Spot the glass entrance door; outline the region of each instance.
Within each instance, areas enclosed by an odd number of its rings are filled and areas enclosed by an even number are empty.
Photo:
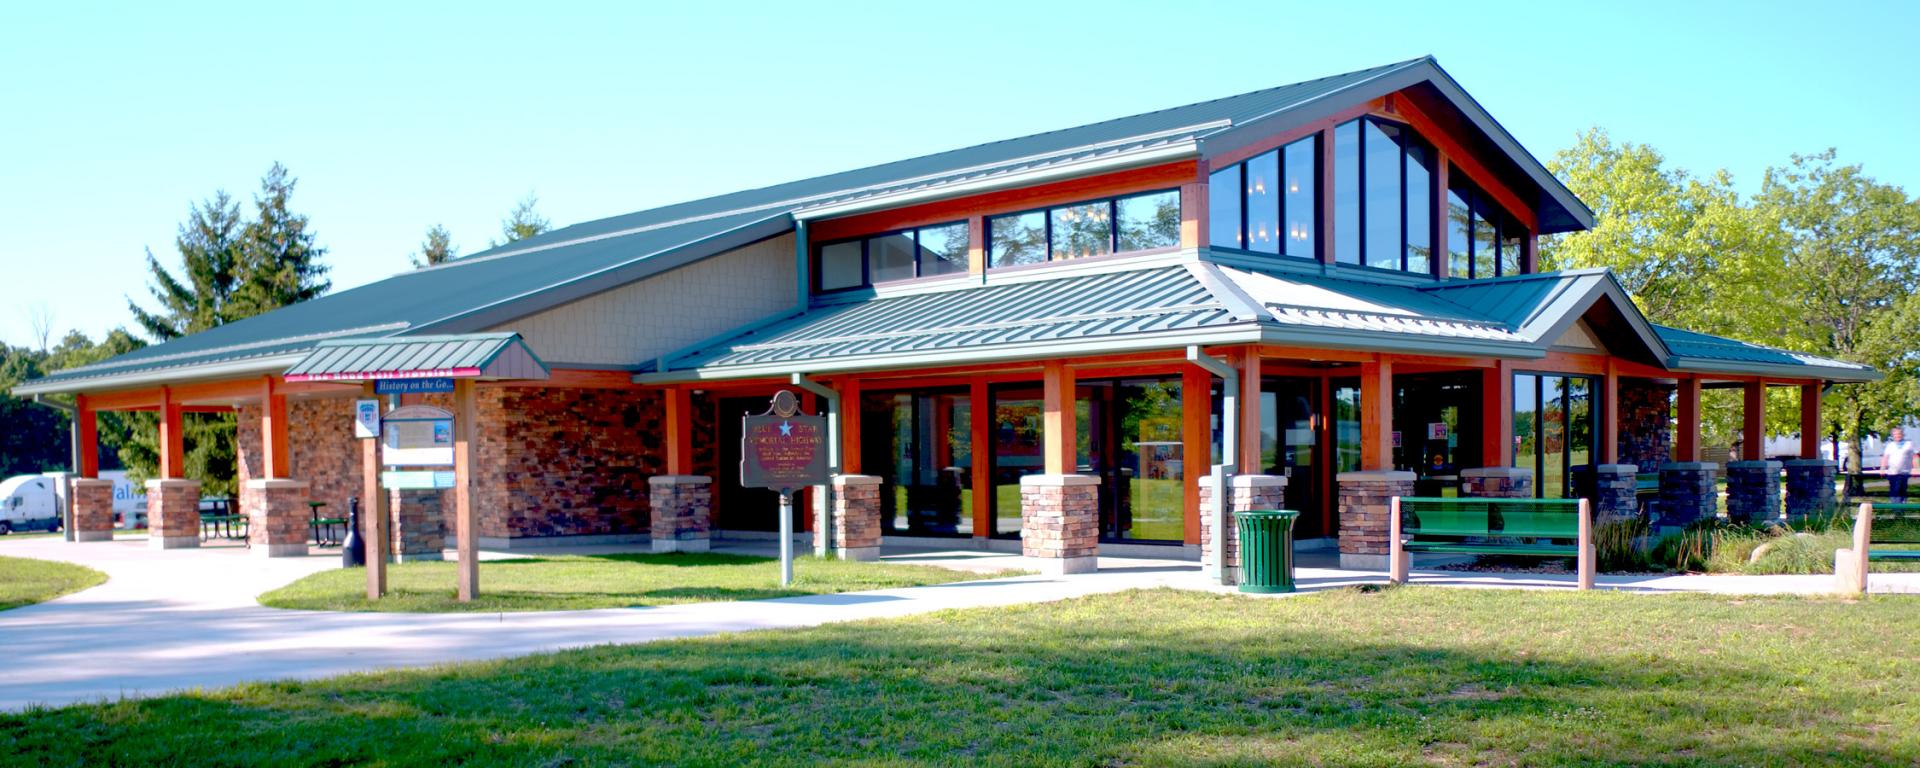
[[[1288,377],[1266,379],[1263,383],[1260,406],[1262,474],[1287,476],[1286,507],[1301,512],[1294,529],[1297,537],[1308,538],[1330,535],[1323,512],[1325,498],[1321,432],[1321,380],[1317,378]]]
[[[1083,462],[1100,478],[1101,535],[1104,540],[1139,542],[1179,542],[1184,539],[1185,471],[1180,378],[1128,379],[1084,383],[1080,390],[1082,405],[1080,423]]]

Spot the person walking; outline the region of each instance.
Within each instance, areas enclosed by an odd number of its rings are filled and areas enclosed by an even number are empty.
[[[1915,451],[1914,445],[1905,439],[1904,430],[1896,426],[1891,432],[1882,452],[1881,471],[1888,476],[1890,498],[1895,503],[1902,503],[1906,501],[1908,481],[1914,465]]]

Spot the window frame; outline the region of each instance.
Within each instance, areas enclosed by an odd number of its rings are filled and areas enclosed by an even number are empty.
[[[965,271],[926,274],[923,267],[923,258],[926,252],[920,238],[921,230],[958,226],[969,231],[969,252],[972,244],[970,222],[967,218],[949,221],[935,222],[862,234],[854,236],[821,241],[811,244],[812,262],[812,288],[815,295],[825,295],[860,290],[869,290],[877,286],[894,285],[929,278],[949,278],[970,273]],[[872,255],[871,240],[903,234],[910,235],[913,242],[913,276],[877,282],[872,281]],[[829,289],[823,288],[825,272],[823,254],[826,248],[854,242],[860,243],[860,282],[855,285]]]
[[[982,226],[984,267],[988,272],[1037,268],[1062,263],[1075,263],[1128,255],[1169,251],[1180,248],[1177,240],[1174,245],[1128,251],[1119,250],[1120,239],[1119,200],[1158,195],[1171,195],[1177,207],[1185,207],[1178,187],[1146,189],[991,214],[982,217]],[[1055,258],[1054,212],[1058,210],[1104,204],[1107,212],[1107,252],[1087,257],[1062,259]],[[996,253],[993,232],[993,221],[1000,219],[1010,219],[1039,213],[1044,226],[1044,244],[1045,260],[1036,263],[1001,266],[995,264]],[[1245,216],[1243,203],[1241,226],[1244,230]]]
[[[1317,131],[1270,148],[1208,174],[1209,192],[1213,175],[1233,171],[1237,180],[1233,186],[1238,200],[1238,245],[1227,245],[1213,242],[1211,230],[1212,217],[1209,210],[1207,246],[1245,252],[1262,257],[1281,257],[1306,261],[1321,261],[1324,255],[1319,226],[1327,208],[1324,200],[1322,135]],[[1309,143],[1312,170],[1308,175],[1312,185],[1311,202],[1312,212],[1308,219],[1315,227],[1310,231],[1311,253],[1304,255],[1289,253],[1287,245],[1288,197],[1285,185],[1288,170],[1287,149],[1302,143]],[[1247,187],[1247,167],[1253,160],[1273,154],[1275,161],[1274,195],[1275,231],[1277,252],[1271,253],[1253,249],[1249,224],[1251,215]]]
[[[1572,418],[1572,388],[1563,383],[1577,378],[1586,382],[1589,411],[1587,429],[1593,444],[1589,447],[1588,466],[1600,465],[1601,441],[1609,438],[1601,431],[1605,421],[1606,398],[1604,377],[1589,374],[1527,369],[1515,369],[1509,374],[1508,383],[1511,392],[1517,393],[1520,376],[1531,377],[1535,417],[1533,421],[1533,498],[1544,498],[1545,448],[1545,413],[1547,406],[1545,380],[1549,377],[1559,378],[1563,382],[1558,402],[1561,406],[1563,437],[1560,466],[1563,498],[1579,498],[1578,490],[1573,481],[1570,444],[1574,429]],[[1509,459],[1509,467],[1518,467],[1520,458],[1517,452]],[[1507,439],[1512,440],[1518,434],[1509,434]]]
[[[1449,193],[1458,190],[1470,216],[1467,225],[1467,276],[1454,275],[1448,270],[1448,276],[1456,279],[1479,280],[1530,274],[1526,243],[1533,233],[1508,211],[1450,162],[1448,170]],[[1478,275],[1479,239],[1475,234],[1478,222],[1485,222],[1493,228],[1492,241],[1495,247],[1491,262],[1495,272],[1490,275]],[[1511,239],[1519,251],[1513,259],[1514,272],[1506,272],[1502,255]]]
[[[1334,126],[1335,130],[1348,125],[1357,125],[1355,204],[1357,208],[1357,224],[1355,230],[1357,262],[1337,262],[1345,265],[1378,271],[1425,275],[1437,278],[1440,273],[1431,244],[1427,268],[1421,271],[1410,271],[1408,253],[1408,182],[1407,165],[1409,159],[1408,144],[1418,141],[1431,161],[1439,158],[1431,142],[1409,124],[1372,115],[1363,115]],[[1368,264],[1368,236],[1369,222],[1367,198],[1368,161],[1366,121],[1395,127],[1403,138],[1399,145],[1396,173],[1399,191],[1399,233],[1397,255],[1399,266],[1395,268],[1378,267]],[[1427,183],[1427,206],[1432,207],[1436,193],[1443,194],[1436,182],[1438,174],[1430,166]]]

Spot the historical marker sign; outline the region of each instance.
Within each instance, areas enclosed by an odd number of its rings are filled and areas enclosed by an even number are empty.
[[[796,397],[789,390],[776,393],[768,413],[743,416],[741,481],[743,486],[787,491],[828,482],[826,421],[825,417],[800,414]]]
[[[450,466],[454,465],[453,413],[431,406],[413,405],[392,410],[383,418],[383,437],[384,463],[388,466]]]
[[[435,377],[431,378],[383,379],[375,380],[375,394],[388,395],[434,393],[449,393],[454,391],[454,379],[445,377]]]

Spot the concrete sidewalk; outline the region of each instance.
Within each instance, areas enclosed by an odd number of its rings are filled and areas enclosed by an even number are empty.
[[[920,614],[940,610],[1049,601],[1130,589],[1163,587],[1229,592],[1206,579],[1198,563],[1175,559],[1101,558],[1100,572],[1063,577],[1030,576],[868,592],[755,601],[548,613],[440,614],[341,613],[290,611],[260,607],[254,597],[319,570],[338,567],[338,553],[279,559],[255,558],[237,546],[155,552],[140,538],[79,546],[48,539],[0,541],[0,555],[78,562],[104,571],[111,579],[102,586],[42,604],[0,613],[0,709],[162,693],[181,689],[505,657],[577,647]],[[1650,593],[1695,592],[1726,594],[1827,593],[1833,584],[1830,576],[1600,576],[1601,588]],[[1572,588],[1572,575],[1421,570],[1412,575],[1415,584],[1487,588]],[[889,550],[885,560],[984,571],[1021,568],[1017,555],[957,550]],[[1329,553],[1301,553],[1296,577],[1303,592],[1385,582],[1384,573],[1340,570]],[[1874,574],[1874,591],[1920,592],[1920,574]],[[486,558],[554,553],[585,554],[633,549],[608,547],[482,553]],[[772,542],[722,542],[721,550],[769,555]]]

